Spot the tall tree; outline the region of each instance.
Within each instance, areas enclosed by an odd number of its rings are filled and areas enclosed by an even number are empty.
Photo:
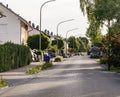
[[[113,56],[111,53],[111,44],[112,46],[111,37],[112,39],[111,35],[113,30],[111,29],[111,25],[114,24],[115,21],[117,21],[117,23],[120,23],[119,20],[120,22],[120,0],[80,0],[81,5],[80,5],[83,12],[87,11],[88,19],[90,23],[91,23],[91,22],[93,19],[94,18],[96,23],[99,25],[98,27],[100,28],[100,25],[104,25],[103,24],[107,26],[108,30],[108,36],[107,34],[108,38],[108,68],[110,71],[110,65],[111,67],[109,60],[111,60],[111,56],[112,58]],[[93,16],[93,18],[90,17]],[[115,25],[114,28],[116,27]],[[91,27],[91,24],[90,25]]]
[[[27,40],[28,46],[32,49],[39,49],[39,34],[35,34],[37,35],[29,36],[28,38],[28,42]],[[48,36],[47,36],[43,33],[41,33],[41,49],[43,50],[47,49],[50,45],[50,40]]]
[[[77,39],[73,36],[72,36],[68,38],[69,48],[72,48],[78,50],[80,45]]]
[[[53,47],[55,45],[57,45],[58,49],[64,49],[64,42],[62,38],[58,38],[52,41],[52,43]]]

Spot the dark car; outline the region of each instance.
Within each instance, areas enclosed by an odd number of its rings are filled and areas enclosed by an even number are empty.
[[[98,47],[92,47],[90,51],[90,58],[100,58],[100,49],[99,51]]]

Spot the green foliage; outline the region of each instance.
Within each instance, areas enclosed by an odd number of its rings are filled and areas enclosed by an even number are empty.
[[[70,36],[72,37],[69,37],[68,41],[69,43],[69,47],[68,51],[71,52],[82,52],[80,51],[85,52],[86,52],[89,46],[88,45],[89,42],[87,38],[85,37],[81,37],[75,38],[74,36]]]
[[[0,88],[7,86],[7,82],[4,80],[0,80]]]
[[[69,46],[69,48],[76,48],[74,49],[78,50],[80,45],[76,38],[73,36],[72,36],[68,38]]]
[[[29,36],[27,42],[28,46],[32,49],[39,49],[39,35],[32,35],[34,36]]]
[[[100,63],[103,64],[107,64],[107,57],[104,57],[100,59]]]
[[[111,39],[111,55],[109,59],[110,63],[116,67],[120,67],[120,34],[118,34],[112,38]]]
[[[111,66],[111,71],[114,72],[120,73],[120,67],[117,67]]]
[[[44,52],[41,50],[40,50],[35,49],[35,53],[36,55],[40,55]]]
[[[42,36],[41,39],[41,49],[43,50],[47,49],[50,45],[50,40],[48,36],[47,36],[43,33],[40,35]]]
[[[0,53],[1,51],[0,56],[0,72],[6,71],[9,70],[14,69],[27,65],[29,65],[31,61],[31,54],[29,48],[25,46],[21,45],[19,45],[8,42],[8,43],[3,44],[5,45],[0,45]]]
[[[57,46],[56,45],[52,45],[54,46],[51,46],[48,48],[48,52],[52,52],[56,53],[57,51]]]
[[[55,62],[62,62],[63,60],[64,59],[60,56],[56,56],[55,58]]]
[[[43,70],[44,70],[52,66],[53,66],[52,62],[47,62],[49,63],[45,63],[42,65],[38,66],[34,68],[31,68],[26,71],[27,74],[36,74]]]
[[[92,42],[93,46],[94,44],[102,43],[100,44],[104,46],[101,48],[105,51],[103,52],[107,52],[108,56],[108,60],[107,61],[109,70],[112,65],[115,67],[120,67],[120,59],[119,61],[120,57],[120,49],[119,51],[120,45],[120,24],[119,26],[120,22],[120,0],[80,0],[81,4],[80,6],[81,6],[82,11],[87,12],[88,18],[90,25],[87,32],[87,35],[91,37],[90,38]],[[104,39],[103,37],[101,42],[100,40],[102,39],[99,37],[100,32],[100,26],[103,27],[100,25],[105,25],[108,29],[108,33]],[[96,37],[97,35],[98,37]],[[96,42],[97,40],[97,43]]]
[[[28,46],[32,49],[39,49],[39,41],[40,35],[38,34],[31,36],[28,37],[28,42],[27,40]],[[43,50],[47,49],[50,45],[50,40],[48,36],[47,36],[43,33],[41,33],[41,49]]]
[[[44,70],[52,66],[53,66],[52,62],[46,62],[48,63],[44,63],[42,66],[42,70]]]
[[[63,49],[64,47],[64,42],[62,38],[58,38],[52,41],[52,43],[53,47],[54,45],[58,45],[58,49]]]
[[[97,0],[95,3],[95,7],[94,14],[97,20],[102,22],[107,20],[108,21],[112,20],[119,17],[120,5],[120,1],[118,0]]]
[[[79,37],[78,40],[80,44],[79,50],[77,51],[82,52],[86,52],[88,48],[88,44],[89,42],[87,38],[85,37]]]

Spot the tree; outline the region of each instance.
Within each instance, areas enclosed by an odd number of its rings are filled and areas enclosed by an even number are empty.
[[[83,13],[85,14],[86,11],[89,23],[89,26],[87,30],[86,35],[90,40],[92,44],[92,45],[96,45],[95,44],[100,42],[102,38],[100,25],[101,25],[97,20],[94,14],[95,6],[94,8],[95,4],[95,0],[80,0],[80,6]]]
[[[58,47],[58,49],[64,49],[64,42],[62,38],[58,38],[52,41],[52,45],[57,45]],[[58,42],[58,43],[57,44],[57,42]]]
[[[111,26],[114,22],[115,21],[119,22],[120,20],[120,0],[80,0],[81,6],[80,4],[81,8],[82,12],[83,10],[83,14],[86,10],[88,17],[88,21],[89,19],[90,24],[89,28],[91,28],[90,26],[95,23],[96,24],[95,26],[98,30],[100,27],[100,25],[106,25],[108,29],[108,48],[107,46],[108,50],[108,69],[110,70],[111,64],[110,66],[111,62],[109,62],[110,61],[112,56],[114,56],[111,53],[111,32],[112,34]],[[107,23],[107,24],[104,23],[108,22]],[[88,30],[91,31],[91,29]],[[91,22],[92,20],[92,24]]]
[[[85,37],[81,37],[77,38],[80,44],[79,51],[83,51],[84,52],[88,51],[89,45],[88,47],[89,42],[87,38]]]
[[[39,34],[35,34],[37,35],[29,36],[28,38],[28,42],[27,40],[28,46],[32,49],[39,49]],[[50,41],[49,37],[48,37],[43,33],[41,33],[41,49],[43,50],[47,49],[50,45]]]
[[[32,35],[34,36],[29,36],[27,42],[28,46],[32,49],[39,49],[39,35]]]
[[[80,45],[77,39],[73,36],[72,36],[68,38],[69,48],[72,48],[77,50],[78,52]]]

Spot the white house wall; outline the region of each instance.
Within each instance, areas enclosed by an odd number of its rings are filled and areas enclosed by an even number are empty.
[[[21,31],[20,23],[20,19],[19,21],[18,17],[16,17],[13,13],[6,9],[2,6],[0,4],[0,12],[1,12],[7,17],[4,17],[0,18],[0,43],[2,44],[6,42],[10,41],[14,43],[20,44],[21,43],[21,39],[20,41],[21,38],[21,36],[20,29]]]

